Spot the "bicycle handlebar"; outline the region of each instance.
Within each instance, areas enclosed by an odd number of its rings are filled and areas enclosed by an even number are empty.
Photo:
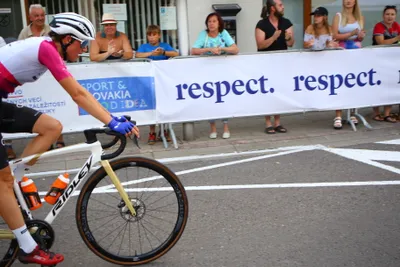
[[[86,138],[86,143],[90,144],[95,142],[98,141],[97,136],[97,134],[105,134],[115,136],[115,138],[110,142],[101,146],[103,149],[108,148],[116,144],[119,140],[121,141],[119,146],[117,150],[114,152],[110,154],[105,154],[101,156],[101,160],[108,160],[114,158],[118,156],[123,152],[125,148],[127,143],[126,136],[112,130],[108,127],[103,127],[105,128],[95,128],[84,130],[84,134]],[[135,125],[136,125],[136,121],[132,121],[130,116],[126,115],[124,115],[125,118],[130,121]],[[134,143],[139,147],[138,144],[137,138],[135,135],[133,138]]]

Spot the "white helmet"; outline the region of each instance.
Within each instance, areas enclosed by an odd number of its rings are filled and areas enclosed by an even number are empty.
[[[49,25],[52,31],[60,35],[70,34],[81,40],[95,40],[95,30],[93,24],[85,17],[75,13],[71,12],[67,12],[65,13],[60,13],[55,15],[53,19]]]

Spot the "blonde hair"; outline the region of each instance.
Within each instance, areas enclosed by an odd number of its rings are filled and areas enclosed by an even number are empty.
[[[362,15],[358,2],[358,0],[355,0],[355,4],[353,8],[353,15],[356,20],[360,25],[361,29],[365,28],[363,26]],[[344,26],[347,24],[348,24],[348,18],[346,12],[344,12],[344,0],[342,2],[342,9],[341,14],[342,16],[341,25]]]
[[[326,30],[328,35],[331,35],[332,33],[331,28],[328,21],[328,17],[326,16],[324,16],[323,21],[323,26],[324,26]],[[313,27],[313,31],[315,36],[317,37],[321,34],[317,33],[317,26],[314,22],[312,25]]]

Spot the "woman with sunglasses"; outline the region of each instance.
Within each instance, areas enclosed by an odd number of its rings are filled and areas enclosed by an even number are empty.
[[[48,37],[36,37],[14,42],[0,48],[0,97],[7,98],[9,93],[14,92],[15,88],[27,82],[34,82],[48,70],[76,103],[90,114],[117,132],[128,135],[134,134],[139,137],[139,131],[137,127],[123,118],[113,116],[84,88],[69,73],[63,60],[76,61],[77,57],[87,45],[89,40],[93,40],[95,35],[94,27],[88,19],[75,13],[62,13],[55,15],[50,25],[51,31]],[[19,169],[11,170],[8,163],[6,151],[0,133],[0,214],[14,234],[20,247],[18,260],[24,263],[35,263],[45,266],[57,264],[65,259],[62,255],[49,252],[38,246],[28,231],[14,194],[13,188],[14,178],[12,171],[19,180],[25,165]],[[52,143],[56,141],[62,130],[62,126],[60,122],[50,116],[29,108],[0,101],[0,132],[12,133],[23,132],[37,133],[36,137],[25,147],[22,156],[26,156],[46,151]]]

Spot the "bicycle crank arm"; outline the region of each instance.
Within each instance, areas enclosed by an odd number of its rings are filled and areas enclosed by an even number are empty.
[[[125,203],[132,215],[132,216],[136,216],[136,212],[130,200],[128,195],[122,186],[119,179],[118,178],[112,169],[110,164],[108,160],[102,160],[101,163],[108,175],[111,179],[114,185]]]
[[[15,236],[11,230],[2,229],[1,231],[0,229],[0,239],[15,239]]]

